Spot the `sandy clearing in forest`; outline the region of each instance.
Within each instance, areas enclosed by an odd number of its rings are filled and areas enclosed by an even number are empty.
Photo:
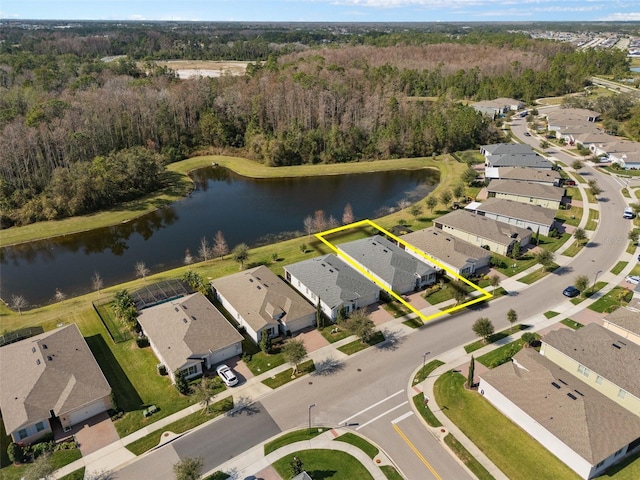
[[[243,61],[215,61],[193,60],[168,60],[170,61],[156,62],[159,65],[168,67],[177,72],[179,78],[190,78],[195,76],[212,77],[216,77],[226,75],[238,76],[246,74],[246,68],[249,62]]]

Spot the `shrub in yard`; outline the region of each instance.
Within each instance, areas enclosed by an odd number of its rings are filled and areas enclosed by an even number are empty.
[[[527,346],[531,346],[532,344],[536,339],[535,335],[534,334],[530,332],[525,332],[521,337],[521,339],[525,342]]]
[[[144,348],[149,346],[149,342],[148,337],[144,336],[140,336],[136,338],[136,343],[139,349],[140,348]]]
[[[190,392],[190,388],[189,383],[185,377],[184,372],[180,370],[176,370],[174,373],[175,383],[176,389],[182,394],[187,396]]]
[[[161,363],[160,363],[158,364],[157,365],[157,370],[159,375],[163,376],[167,375],[167,369],[165,365]]]
[[[260,339],[259,344],[260,349],[265,353],[270,353],[270,352],[272,348],[272,342],[270,337],[268,333],[263,332]]]
[[[7,448],[7,452],[9,460],[15,464],[22,463],[24,460],[24,453],[23,449],[21,445],[14,442],[11,442]]]

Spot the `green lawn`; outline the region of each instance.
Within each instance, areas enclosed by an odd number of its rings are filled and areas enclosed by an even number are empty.
[[[589,213],[587,222],[585,226],[586,231],[587,230],[591,230],[593,231],[597,229],[599,217],[599,211],[593,209],[589,209]]]
[[[315,366],[313,360],[308,360],[298,365],[298,373],[293,376],[293,368],[290,370],[288,369],[262,381],[262,383],[273,389],[275,389],[300,377],[315,371]]]
[[[326,327],[319,330],[323,337],[330,343],[334,343],[350,336],[352,334],[346,330],[335,325],[330,325]]]
[[[581,207],[572,206],[568,209],[564,210],[558,210],[555,218],[559,220],[563,225],[567,225],[577,227],[581,220],[583,212],[583,208]]]
[[[368,455],[372,460],[379,453],[379,449],[373,445],[363,438],[352,433],[348,432],[334,439],[334,441],[338,441],[348,443],[358,448]]]
[[[495,333],[489,337],[487,343],[480,339],[472,343],[464,346],[466,353],[471,353],[487,345],[495,342],[503,338],[507,337],[513,333],[529,328],[522,324],[517,324],[512,327],[506,329],[499,332]]]
[[[430,409],[429,406],[424,404],[424,393],[420,393],[412,397],[414,405],[423,418],[429,426],[434,427],[438,427],[442,426],[441,422],[437,418]]]
[[[383,308],[395,318],[398,318],[406,315],[412,313],[406,306],[397,301],[398,300],[393,299],[393,300],[386,302],[382,303]]]
[[[52,452],[50,460],[53,467],[57,470],[83,457],[82,456],[79,449],[70,449],[68,450],[63,450]],[[0,480],[20,480],[28,469],[30,464],[24,464],[20,465],[8,465],[0,470]]]
[[[272,466],[283,479],[287,479],[292,477],[290,465],[294,457],[298,457],[302,461],[304,470],[315,480],[352,480],[356,479],[361,480],[373,480],[367,469],[354,457],[344,452],[335,450],[315,449],[311,449],[292,453],[274,462]]]
[[[545,318],[550,319],[548,318],[552,318],[560,314],[559,313],[559,312],[552,311],[548,311],[544,313]]]
[[[577,305],[588,298],[589,298],[594,294],[603,288],[608,284],[604,281],[600,281],[590,287],[577,297],[572,298],[570,301],[572,304]]]
[[[520,282],[527,284],[532,284],[548,275],[557,269],[560,266],[554,263],[546,268],[540,267],[542,268],[537,269],[530,273],[519,279]]]
[[[130,330],[121,323],[117,321],[113,312],[113,302],[111,301],[107,303],[93,303],[99,317],[103,322],[110,335],[115,343],[119,343],[125,341],[130,340],[132,337]]]
[[[464,388],[466,377],[458,373],[448,372],[440,377],[435,385],[435,394],[437,402],[444,412],[477,447],[481,449],[496,466],[511,480],[529,480],[533,478],[537,480],[578,480],[578,476],[535,440],[504,416],[475,391],[469,391]]]
[[[348,355],[351,355],[355,353],[384,341],[384,335],[380,332],[376,332],[372,338],[366,343],[358,339],[345,345],[338,348],[339,351]]]
[[[444,441],[462,462],[471,470],[478,480],[494,480],[494,477],[485,469],[483,465],[472,456],[468,451],[453,435],[449,433],[445,436]]]
[[[628,262],[624,261],[620,261],[611,269],[611,273],[615,274],[616,275],[620,273],[628,264]]]
[[[628,303],[631,299],[633,295],[632,291],[623,287],[617,286],[610,291],[587,308],[600,313],[610,313],[617,308]]]
[[[411,328],[418,328],[424,325],[424,322],[418,317],[417,317],[401,322],[405,325]]]
[[[570,319],[564,319],[559,322],[575,330],[582,328],[584,325],[578,322],[574,321]]]
[[[497,348],[477,358],[477,361],[488,368],[494,368],[508,361],[517,353],[522,349],[525,343],[521,338],[515,341]],[[540,339],[540,335],[533,333],[536,339]]]
[[[567,248],[562,254],[569,257],[573,257],[579,253],[585,245],[585,242],[576,240],[572,244],[572,245]]]
[[[309,429],[304,429],[298,430],[284,434],[273,440],[264,444],[264,455],[267,455],[286,445],[301,441],[309,440],[323,433],[327,429],[318,428],[314,428],[309,431]]]
[[[140,455],[159,444],[163,432],[172,432],[177,434],[185,432],[226,412],[233,408],[233,401],[232,397],[228,397],[212,404],[210,413],[206,414],[202,411],[191,414],[170,424],[155,432],[149,434],[127,445],[126,448],[136,455]]]
[[[389,465],[384,465],[386,466],[380,466],[381,471],[384,473],[385,477],[389,480],[404,480],[403,478],[394,467]]]
[[[60,478],[59,480],[82,480],[84,479],[85,467],[83,467],[70,473]]]
[[[285,363],[285,359],[281,352],[275,347],[270,354],[259,351],[244,357],[244,361],[250,370],[254,375],[258,375]]]
[[[423,366],[425,367],[421,367],[415,375],[413,380],[413,384],[419,383],[425,380],[435,369],[444,364],[445,363],[441,361],[436,359],[430,361]]]

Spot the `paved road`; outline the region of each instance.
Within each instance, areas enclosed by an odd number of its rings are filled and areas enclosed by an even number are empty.
[[[503,297],[479,308],[431,322],[428,327],[405,336],[395,337],[382,348],[372,348],[344,362],[337,352],[332,373],[322,375],[318,374],[275,391],[262,399],[259,412],[252,416],[242,415],[216,422],[146,456],[118,473],[118,478],[150,478],[147,473],[158,473],[152,478],[172,478],[170,466],[180,457],[201,455],[207,460],[205,470],[220,464],[281,430],[304,427],[308,423],[309,405],[316,404],[311,410],[313,424],[354,429],[375,441],[394,459],[409,479],[465,479],[470,477],[442,448],[411,411],[406,390],[411,374],[422,361],[422,354],[430,350],[433,359],[443,352],[475,339],[470,325],[480,316],[490,317],[497,330],[508,327],[506,312],[513,307],[522,320],[550,310],[567,301],[560,292],[578,275],[585,274],[594,282],[596,273],[609,271],[626,247],[629,222],[622,219],[621,212],[625,201],[618,192],[620,185],[614,178],[586,167],[580,173],[585,177],[594,176],[603,189],[600,206],[600,227],[585,249],[566,266],[513,297]],[[572,157],[558,152],[555,157],[571,165]],[[514,124],[514,132],[524,133],[524,121]],[[537,147],[538,140],[518,135]]]
[[[249,448],[270,438],[281,432],[273,419],[261,404],[257,402],[243,410],[236,412],[202,428],[196,430],[142,457],[135,462],[116,472],[115,477],[119,480],[161,479],[174,479],[172,469],[174,464],[186,457],[203,457],[203,471],[209,471],[233,457],[240,455]]]

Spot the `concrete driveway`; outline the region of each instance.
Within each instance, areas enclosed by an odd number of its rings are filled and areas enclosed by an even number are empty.
[[[78,443],[83,457],[98,450],[110,444],[119,440],[119,436],[107,412],[104,412],[87,420],[81,424],[75,425],[69,433],[73,435]]]

